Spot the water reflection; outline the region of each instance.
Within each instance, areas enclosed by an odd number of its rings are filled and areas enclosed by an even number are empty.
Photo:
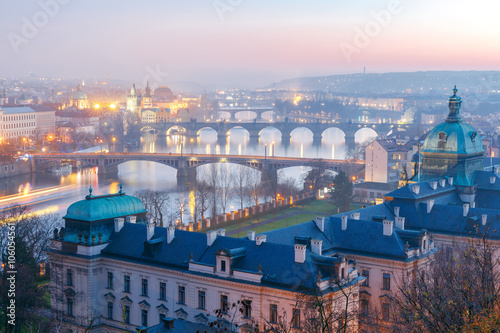
[[[194,203],[192,203],[194,194],[178,192],[177,187],[176,170],[168,166],[146,161],[130,161],[119,165],[117,174],[99,174],[97,168],[88,168],[64,175],[48,174],[40,174],[26,175],[5,179],[0,179],[0,192],[2,196],[24,193],[29,193],[52,186],[71,186],[57,195],[52,193],[44,202],[36,202],[32,204],[34,210],[42,210],[57,207],[57,212],[63,215],[70,204],[85,197],[91,186],[95,195],[119,192],[119,184],[123,184],[124,191],[129,194],[141,189],[165,190],[171,193],[171,206],[185,207],[184,219],[193,219]],[[235,127],[231,129],[226,143],[221,146],[217,140],[217,134],[213,129],[207,128],[200,130],[199,135],[195,140],[179,135],[162,136],[150,133],[144,133],[141,138],[140,146],[135,150],[150,153],[182,153],[187,155],[191,153],[214,154],[260,155],[311,158],[344,159],[346,151],[343,132],[333,128],[326,130],[323,134],[321,145],[317,146],[313,145],[312,133],[307,128],[298,128],[292,132],[290,145],[283,145],[280,130],[270,127],[261,130],[259,141],[251,141],[248,132],[242,128]],[[292,177],[300,180],[303,174],[309,170],[305,167],[291,167],[283,170],[284,177]],[[362,142],[370,138],[374,134],[368,131],[359,131],[355,138],[357,142]],[[228,172],[236,172],[238,167],[227,163]],[[230,202],[228,206],[239,206],[234,202]],[[199,171],[199,175],[207,174]],[[209,166],[202,166],[198,168],[205,168]]]

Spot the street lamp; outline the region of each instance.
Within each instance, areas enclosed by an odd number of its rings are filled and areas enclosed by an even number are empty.
[[[265,160],[267,157],[267,141],[265,144]]]
[[[113,152],[115,152],[115,146],[116,138],[114,137],[112,138],[113,146]]]
[[[26,140],[26,139],[24,136],[23,141],[23,150],[25,153],[26,148],[25,150]]]
[[[191,155],[193,155],[193,148],[194,138],[192,138],[190,139],[191,147]]]
[[[272,141],[272,157],[276,156],[275,155],[275,150],[274,152],[275,148],[275,143],[276,142]]]

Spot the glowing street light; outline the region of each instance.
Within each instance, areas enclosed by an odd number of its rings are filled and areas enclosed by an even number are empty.
[[[99,104],[95,104],[94,107],[97,111],[100,107],[100,105]]]
[[[110,107],[110,108],[114,110],[116,107],[116,105],[115,104],[111,104]]]

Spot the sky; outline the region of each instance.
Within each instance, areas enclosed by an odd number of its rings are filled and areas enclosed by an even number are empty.
[[[26,0],[10,1],[2,0],[0,4],[0,77],[14,77],[25,76],[32,72],[39,76],[58,77],[73,79],[105,78],[108,73],[111,78],[132,81],[154,80],[166,85],[171,81],[190,81],[210,85],[250,87],[264,86],[283,79],[306,76],[358,73],[366,66],[367,73],[430,70],[500,70],[500,21],[497,17],[500,10],[500,2],[489,0],[466,1],[434,0],[372,0],[368,1],[308,0],[148,0],[140,1],[118,0]]]

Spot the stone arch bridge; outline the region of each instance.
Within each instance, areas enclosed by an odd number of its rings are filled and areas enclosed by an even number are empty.
[[[201,165],[216,163],[231,163],[246,166],[261,171],[262,179],[265,180],[276,175],[278,170],[290,167],[299,166],[311,166],[317,164],[320,160],[326,168],[335,171],[343,171],[350,175],[357,174],[363,170],[364,166],[364,161],[350,160],[352,161],[340,160],[285,157],[268,157],[245,155],[174,154],[146,153],[108,153],[104,154],[88,153],[53,153],[51,154],[33,154],[31,160],[33,171],[42,171],[52,162],[69,162],[73,161],[86,166],[98,167],[98,173],[108,173],[117,172],[119,164],[129,161],[151,161],[169,166],[177,170],[177,179],[178,185],[182,187],[188,185],[196,179],[196,168]]]
[[[204,122],[190,121],[192,122],[171,122],[148,124],[144,124],[143,130],[155,130],[157,133],[167,135],[175,128],[179,129],[189,138],[196,138],[202,129],[209,128],[216,130],[219,144],[225,144],[230,131],[234,128],[242,128],[248,131],[251,142],[258,142],[262,130],[266,128],[275,128],[281,132],[282,142],[285,145],[290,144],[291,134],[295,129],[302,128],[307,128],[313,133],[313,143],[317,145],[321,144],[323,133],[330,128],[336,128],[342,131],[344,135],[346,146],[353,147],[355,136],[358,131],[367,128],[374,130],[379,137],[386,137],[390,131],[404,133],[413,138],[417,133],[414,125],[404,124],[377,123],[327,122],[298,123],[294,122]]]

